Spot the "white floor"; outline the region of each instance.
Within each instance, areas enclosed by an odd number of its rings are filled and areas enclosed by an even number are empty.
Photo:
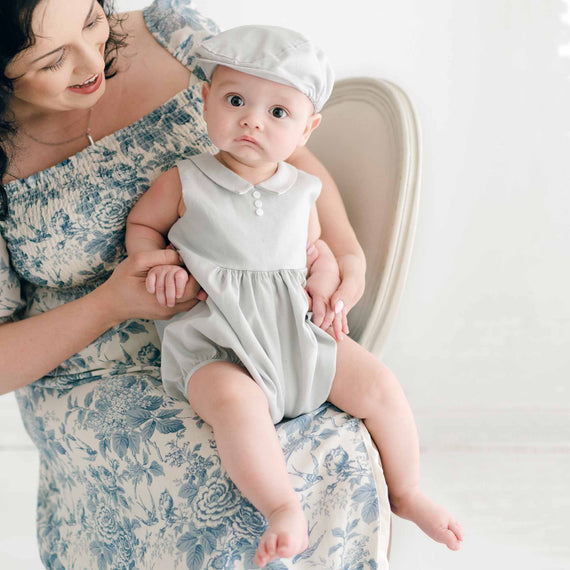
[[[568,517],[570,510],[570,499],[568,491],[568,474],[570,470],[570,453],[490,450],[486,451],[441,451],[423,452],[423,479],[426,490],[451,509],[466,530],[467,536],[460,553],[450,552],[429,540],[406,521],[394,518],[394,526],[391,563],[391,570],[570,570],[570,549]]]
[[[394,517],[391,562],[391,570],[548,570],[570,570],[570,545],[567,515],[570,511],[570,494],[567,483],[570,470],[570,442],[565,431],[552,424],[561,421],[567,430],[568,415],[561,413],[558,418],[532,421],[536,427],[524,437],[528,444],[501,442],[501,436],[496,436],[494,445],[485,444],[483,439],[460,445],[459,428],[447,432],[451,437],[434,439],[434,435],[444,427],[428,414],[418,418],[422,442],[422,481],[426,490],[450,509],[466,528],[467,538],[460,552],[454,553],[428,539],[411,524]],[[9,396],[0,399],[1,426],[0,441],[0,566],[2,570],[41,570],[34,535],[35,486],[37,475],[37,461],[33,449],[28,446]],[[478,416],[482,420],[481,433],[492,428],[493,420]],[[525,430],[512,419],[506,423],[521,431]],[[556,435],[556,442],[546,435],[549,429]],[[505,436],[505,426],[497,432]],[[503,413],[499,422],[506,421]],[[12,428],[6,430],[7,420]]]

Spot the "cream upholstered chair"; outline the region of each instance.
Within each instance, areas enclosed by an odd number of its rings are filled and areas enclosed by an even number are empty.
[[[339,186],[349,217],[365,253],[367,261],[366,290],[362,298],[349,315],[349,327],[353,338],[376,355],[380,354],[394,317],[402,292],[408,269],[418,208],[421,156],[420,130],[416,114],[408,98],[401,88],[388,81],[368,78],[351,78],[336,82],[332,95],[323,110],[323,122],[310,138],[309,147],[325,165]]]
[[[367,264],[366,289],[362,298],[349,315],[350,336],[376,355],[380,355],[401,298],[410,260],[418,209],[421,165],[421,144],[419,123],[412,104],[401,88],[385,80],[365,78],[351,78],[337,81],[331,97],[323,110],[323,122],[310,138],[309,146],[325,165],[338,185],[350,219],[366,256]],[[389,558],[391,541],[388,537],[386,557]],[[380,500],[386,495],[379,494]]]

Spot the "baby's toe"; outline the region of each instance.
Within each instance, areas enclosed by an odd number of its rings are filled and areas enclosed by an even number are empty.
[[[461,525],[454,519],[453,518],[450,522],[449,526],[449,530],[451,530],[455,535],[459,541],[463,541],[465,537],[465,533]]]
[[[265,566],[269,562],[276,557],[277,547],[277,536],[273,533],[269,533],[269,534],[262,536],[255,555],[254,560],[255,564],[261,567]]]
[[[276,534],[272,533],[267,538],[265,545],[265,549],[267,554],[270,558],[274,556],[276,556],[275,555],[277,551],[277,547],[278,539]]]
[[[453,531],[446,529],[442,534],[441,540],[450,550],[457,551],[460,547],[460,543],[457,537]]]
[[[279,537],[277,548],[277,552],[278,556],[283,558],[287,558],[291,556],[293,552],[291,537],[288,533],[285,533]]]
[[[255,565],[261,568],[265,566],[268,560],[268,558],[265,552],[261,553],[258,546],[258,550],[257,550],[253,560],[254,560]]]

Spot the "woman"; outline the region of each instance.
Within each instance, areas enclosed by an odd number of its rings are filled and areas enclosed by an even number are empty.
[[[195,305],[200,285],[190,281],[185,295],[173,309],[161,307],[143,286],[147,269],[157,263],[178,261],[171,250],[125,259],[124,226],[130,207],[157,176],[181,158],[211,148],[200,114],[200,79],[193,74],[193,47],[215,27],[183,2],[156,0],[148,9],[115,18],[105,14],[105,0],[4,0],[0,7],[0,200],[4,210],[0,233],[0,393],[15,390],[27,430],[40,451],[40,486],[38,504],[38,535],[43,563],[49,568],[202,567],[231,568],[250,567],[256,543],[265,523],[229,482],[211,445],[211,433],[187,405],[166,396],[160,385],[158,342],[152,325],[144,319],[162,319]],[[279,428],[291,475],[304,503],[311,504],[310,547],[301,558],[285,562],[291,567],[354,567],[373,559],[380,567],[388,529],[378,529],[378,469],[368,456],[367,434],[354,419],[325,406],[313,414],[282,424]],[[333,182],[313,156],[306,151],[290,159],[295,165],[323,177],[326,186],[318,203],[325,237],[338,259],[344,278],[337,295],[349,310],[363,292],[364,261]]]

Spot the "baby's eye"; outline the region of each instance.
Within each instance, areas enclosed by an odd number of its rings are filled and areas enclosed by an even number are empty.
[[[227,100],[231,106],[238,107],[244,106],[244,102],[242,98],[238,95],[232,94],[234,95],[228,95]]]
[[[283,118],[287,116],[287,112],[284,108],[280,107],[273,107],[270,111],[271,115],[276,118]]]

